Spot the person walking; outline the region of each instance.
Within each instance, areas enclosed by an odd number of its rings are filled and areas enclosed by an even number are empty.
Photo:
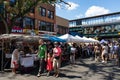
[[[116,63],[118,66],[119,68],[120,66],[120,44],[117,44],[116,55]]]
[[[55,73],[54,76],[57,77],[59,76],[59,70],[61,57],[61,51],[62,53],[60,46],[59,48],[58,42],[54,42],[54,46],[55,46],[53,49],[53,68]]]
[[[108,47],[106,43],[104,43],[102,47],[102,56],[101,54],[102,58],[102,63],[106,62],[107,63],[109,53],[108,52]]]
[[[48,53],[47,59],[46,63],[47,61],[47,67],[46,65],[47,71],[47,77],[48,77],[53,69],[52,61],[52,57],[50,53]]]
[[[101,48],[100,44],[96,44],[94,48],[95,57],[95,61],[98,62],[100,61],[101,49]]]
[[[18,62],[19,64],[19,48],[17,46],[12,53],[11,61],[11,65],[12,71],[15,75],[16,74],[16,70],[19,66]]]
[[[40,38],[39,43],[38,51],[37,55],[39,59],[39,64],[40,62],[39,66],[39,70],[37,76],[38,77],[42,76],[41,75],[44,71],[46,67],[47,53],[47,49],[46,45],[45,45],[43,40],[41,39]]]
[[[70,62],[72,64],[70,65],[75,64],[75,55],[76,51],[75,44],[72,44],[70,51]]]

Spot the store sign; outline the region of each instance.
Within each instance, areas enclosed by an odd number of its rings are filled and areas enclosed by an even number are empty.
[[[12,29],[12,33],[23,33],[23,29],[17,26],[14,26]]]
[[[29,34],[35,36],[33,35],[38,35],[39,31],[40,30],[35,30],[27,29],[23,29],[23,33],[25,34]]]

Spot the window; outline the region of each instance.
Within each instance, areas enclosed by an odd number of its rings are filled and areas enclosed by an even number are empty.
[[[46,22],[42,21],[41,23],[40,21],[40,30],[46,31]]]
[[[70,23],[69,21],[69,26],[72,27],[78,26],[76,25],[76,21],[71,21]]]
[[[47,26],[46,30],[49,31],[55,32],[54,31],[54,24],[52,23],[47,22]]]
[[[41,8],[40,6],[39,11],[40,16],[44,16],[45,18],[46,14],[46,9],[42,7]]]
[[[49,11],[48,9],[48,18],[53,19],[54,19],[54,12],[53,11]]]
[[[29,11],[32,13],[36,12],[35,11],[35,9],[33,8]]]
[[[48,31],[49,31],[53,32],[54,30],[54,24],[52,23],[41,21],[40,23],[39,30]]]
[[[28,18],[24,18],[24,20],[23,24],[25,28],[34,29],[34,19]]]

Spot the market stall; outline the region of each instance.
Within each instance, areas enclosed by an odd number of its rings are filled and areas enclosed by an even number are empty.
[[[79,40],[73,36],[69,34],[64,34],[66,35],[63,35],[57,38],[59,38],[65,40],[67,41],[65,42],[77,42]]]
[[[92,38],[88,38],[84,36],[85,37],[81,37],[77,35],[75,36],[73,36],[69,34],[64,34],[66,35],[63,35],[57,38],[59,38],[65,40],[67,41],[65,42],[72,43],[99,43],[99,41]]]
[[[24,67],[33,67],[34,65],[34,57],[29,55],[28,57],[27,54],[34,54],[34,50],[36,49],[35,46],[38,47],[38,40],[42,37],[38,36],[34,36],[21,34],[3,34],[1,35],[0,36],[0,43],[1,49],[0,47],[1,52],[0,50],[1,54],[0,52],[1,57],[0,55],[1,59],[0,57],[1,61],[0,59],[1,63],[1,69],[3,72],[5,68],[6,70],[6,66],[11,63],[11,57],[12,53],[15,48],[16,45],[20,47],[20,49],[24,52],[24,56],[21,56],[20,59],[20,65]],[[10,64],[9,67],[10,69]]]
[[[0,35],[0,62],[1,66],[0,64],[0,70],[3,71],[4,71],[4,67],[6,67],[6,63],[10,62],[8,60],[5,64],[5,59],[6,61],[5,56],[7,55],[3,54],[7,51],[9,51],[9,47],[10,39],[6,36]]]

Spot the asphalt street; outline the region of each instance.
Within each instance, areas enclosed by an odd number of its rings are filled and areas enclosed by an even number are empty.
[[[37,73],[37,71],[33,69],[27,71],[29,72],[25,73],[18,73],[15,75],[9,71],[6,70],[5,72],[0,72],[0,80],[120,80],[120,68],[114,64],[114,61],[110,61],[107,63],[96,62],[90,59],[81,59],[77,60],[75,65],[71,65],[67,64],[60,68],[60,74],[58,78],[54,77],[52,73],[51,74],[48,78],[46,75],[46,73],[45,73],[40,77],[36,77]]]

